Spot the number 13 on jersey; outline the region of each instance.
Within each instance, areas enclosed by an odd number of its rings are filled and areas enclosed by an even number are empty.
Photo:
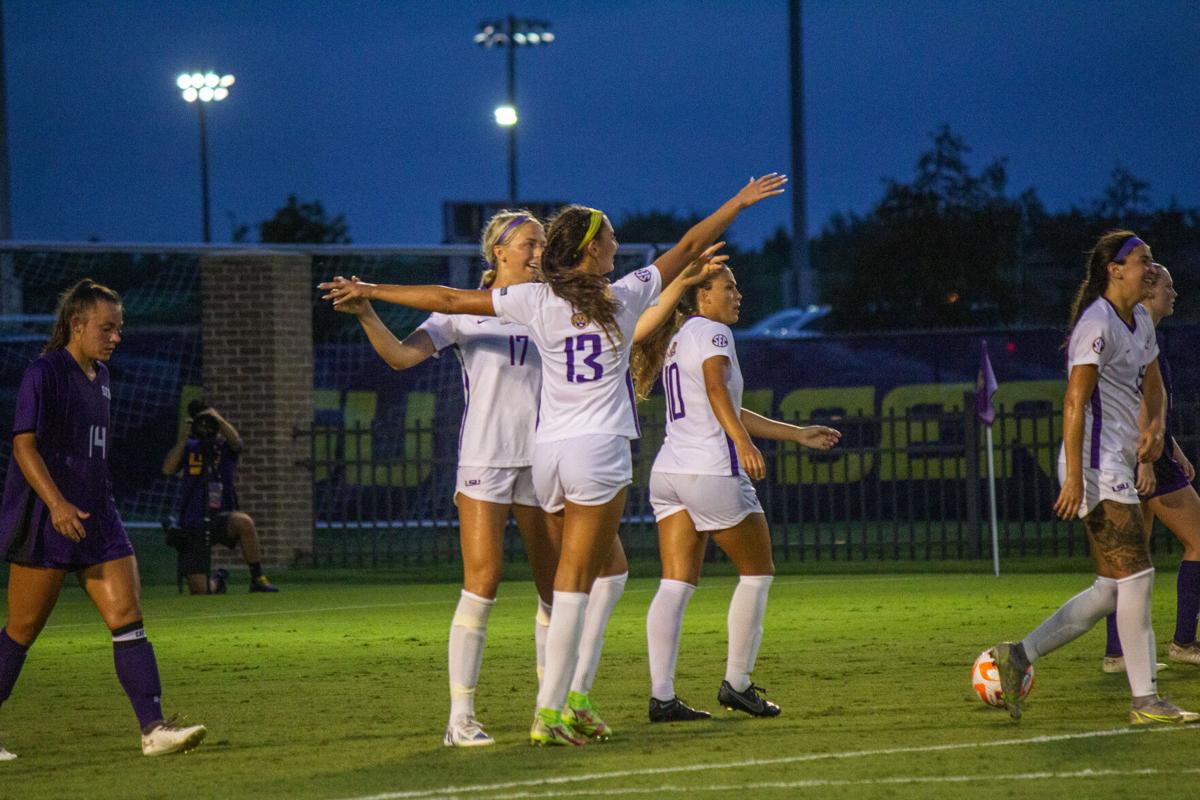
[[[602,351],[601,338],[599,334],[583,334],[575,337],[566,337],[565,342],[565,351],[567,362],[567,381],[575,383],[593,382],[599,380],[603,374],[603,365],[598,362]],[[579,363],[577,367],[577,353],[582,354],[579,358]]]

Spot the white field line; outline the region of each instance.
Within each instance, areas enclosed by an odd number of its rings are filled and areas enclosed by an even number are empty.
[[[772,781],[730,785],[681,786],[676,784],[665,784],[653,787],[617,787],[609,789],[590,788],[583,790],[535,792],[525,791],[490,796],[488,800],[532,800],[536,798],[551,798],[581,796],[653,795],[689,793],[697,791],[708,792],[734,792],[751,790],[784,789],[792,790],[837,787],[860,787],[898,785],[991,783],[999,781],[1066,780],[1108,778],[1114,777],[1131,778],[1168,775],[1174,778],[1192,774],[1200,774],[1200,768],[1188,768],[1168,771],[1155,768],[1145,768],[1136,770],[1084,769],[1067,772],[1031,772],[1027,773],[932,776],[898,776],[887,778],[851,780],[845,779],[810,779],[791,781]]]
[[[190,621],[221,620],[236,618],[301,615],[358,610],[365,610],[435,605],[455,605],[458,601],[458,595],[442,600],[401,602],[269,611],[256,611],[152,617],[152,621]],[[930,576],[906,575],[865,578],[855,577],[851,578],[855,583],[925,579]],[[800,583],[829,583],[843,578],[804,578],[800,576],[788,576],[788,579],[778,579],[773,583],[788,585]],[[100,623],[94,621],[85,623],[50,624],[44,629],[50,631],[77,628],[91,628]],[[627,589],[624,594],[643,594],[657,591],[657,585],[645,588]],[[715,588],[710,583],[697,587],[697,591]]]
[[[462,786],[451,786],[433,789],[390,792],[349,798],[344,800],[410,800],[414,798],[431,798],[456,797],[463,794],[484,793],[488,800],[495,800],[501,790],[545,787],[618,778],[674,774],[764,766],[906,754],[927,753],[1027,745],[1152,733],[1165,733],[1188,729],[1200,730],[1200,725],[1193,727],[1176,726],[1157,728],[1120,728],[1069,734],[1061,734],[977,742],[969,742],[824,753],[812,753],[794,756],[727,762],[645,768],[573,775],[558,775],[537,779]],[[601,792],[592,786],[585,794]],[[531,797],[535,795],[517,794],[512,797]],[[637,789],[645,793],[649,789]]]

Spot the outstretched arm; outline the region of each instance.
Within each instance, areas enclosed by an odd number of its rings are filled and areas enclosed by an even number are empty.
[[[736,195],[727,201],[712,214],[691,228],[677,244],[655,261],[662,278],[662,284],[665,288],[686,266],[717,240],[740,213],[763,199],[783,193],[787,177],[776,173],[770,173],[756,179],[752,178]]]
[[[387,302],[427,311],[449,314],[471,314],[485,316],[497,316],[493,307],[491,290],[466,290],[434,285],[407,286],[367,283],[338,276],[330,281],[318,284],[318,289],[328,292],[321,298],[332,302],[335,309],[346,303],[361,299]]]
[[[742,423],[751,436],[780,441],[791,441],[812,449],[827,450],[837,444],[841,437],[841,432],[833,428],[821,425],[798,426],[770,419],[744,408],[740,411]]]
[[[671,318],[682,296],[689,287],[702,283],[713,273],[722,268],[730,256],[726,255],[713,256],[724,245],[723,241],[708,248],[696,259],[691,262],[672,283],[661,292],[658,303],[647,308],[638,319],[633,340],[636,345],[651,335]]]
[[[413,330],[402,342],[397,338],[378,316],[370,302],[362,298],[355,298],[335,305],[335,309],[341,312],[355,315],[362,326],[373,348],[391,368],[398,371],[410,368],[425,361],[437,351],[428,333],[422,329]],[[357,278],[352,278],[352,283],[358,283]]]

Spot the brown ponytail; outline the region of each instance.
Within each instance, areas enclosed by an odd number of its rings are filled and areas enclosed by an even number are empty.
[[[570,205],[561,209],[549,223],[546,246],[542,254],[541,269],[543,279],[555,294],[568,302],[575,311],[585,314],[589,319],[601,326],[610,342],[614,347],[621,336],[615,316],[620,307],[611,292],[608,280],[604,277],[580,271],[576,268],[584,259],[580,246],[587,232],[592,210],[578,205]]]
[[[1068,340],[1082,313],[1098,298],[1104,293],[1108,283],[1107,265],[1112,261],[1124,243],[1136,234],[1128,230],[1114,230],[1103,234],[1087,254],[1086,271],[1085,276],[1078,289],[1072,305],[1066,336]]]
[[[42,352],[46,353],[66,347],[70,340],[71,320],[92,310],[99,302],[109,302],[117,305],[121,305],[121,298],[117,292],[88,278],[84,278],[62,292],[57,305],[55,323],[51,335]]]

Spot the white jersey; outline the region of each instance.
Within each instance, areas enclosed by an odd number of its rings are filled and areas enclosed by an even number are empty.
[[[1139,435],[1138,416],[1143,380],[1147,366],[1157,358],[1158,350],[1154,329],[1148,311],[1141,305],[1134,306],[1132,327],[1125,324],[1108,300],[1101,297],[1088,306],[1073,329],[1068,344],[1068,377],[1072,367],[1094,363],[1099,368],[1099,380],[1085,409],[1082,464],[1085,469],[1094,469],[1126,475],[1136,467],[1136,452]],[[1059,459],[1066,460],[1064,449]]]
[[[461,362],[464,393],[464,409],[459,442],[459,465],[474,467],[522,467],[531,465],[541,383],[541,360],[526,328],[486,316],[434,314],[418,327],[427,333],[438,351],[452,347]]]
[[[540,351],[542,367],[542,394],[536,439],[540,443],[593,434],[605,434],[637,439],[640,434],[629,364],[631,347],[637,320],[646,308],[657,303],[662,279],[656,266],[638,269],[610,285],[619,306],[615,319],[621,335],[613,344],[602,328],[553,292],[547,283],[526,283],[493,290],[493,307],[500,319],[527,326]]]
[[[725,433],[714,413],[705,388],[703,363],[713,356],[725,356],[731,361],[726,386],[735,409],[740,412],[744,385],[730,327],[698,315],[686,319],[671,341],[665,357],[662,378],[667,407],[666,436],[652,468],[654,472],[733,476],[744,474],[731,439]]]

